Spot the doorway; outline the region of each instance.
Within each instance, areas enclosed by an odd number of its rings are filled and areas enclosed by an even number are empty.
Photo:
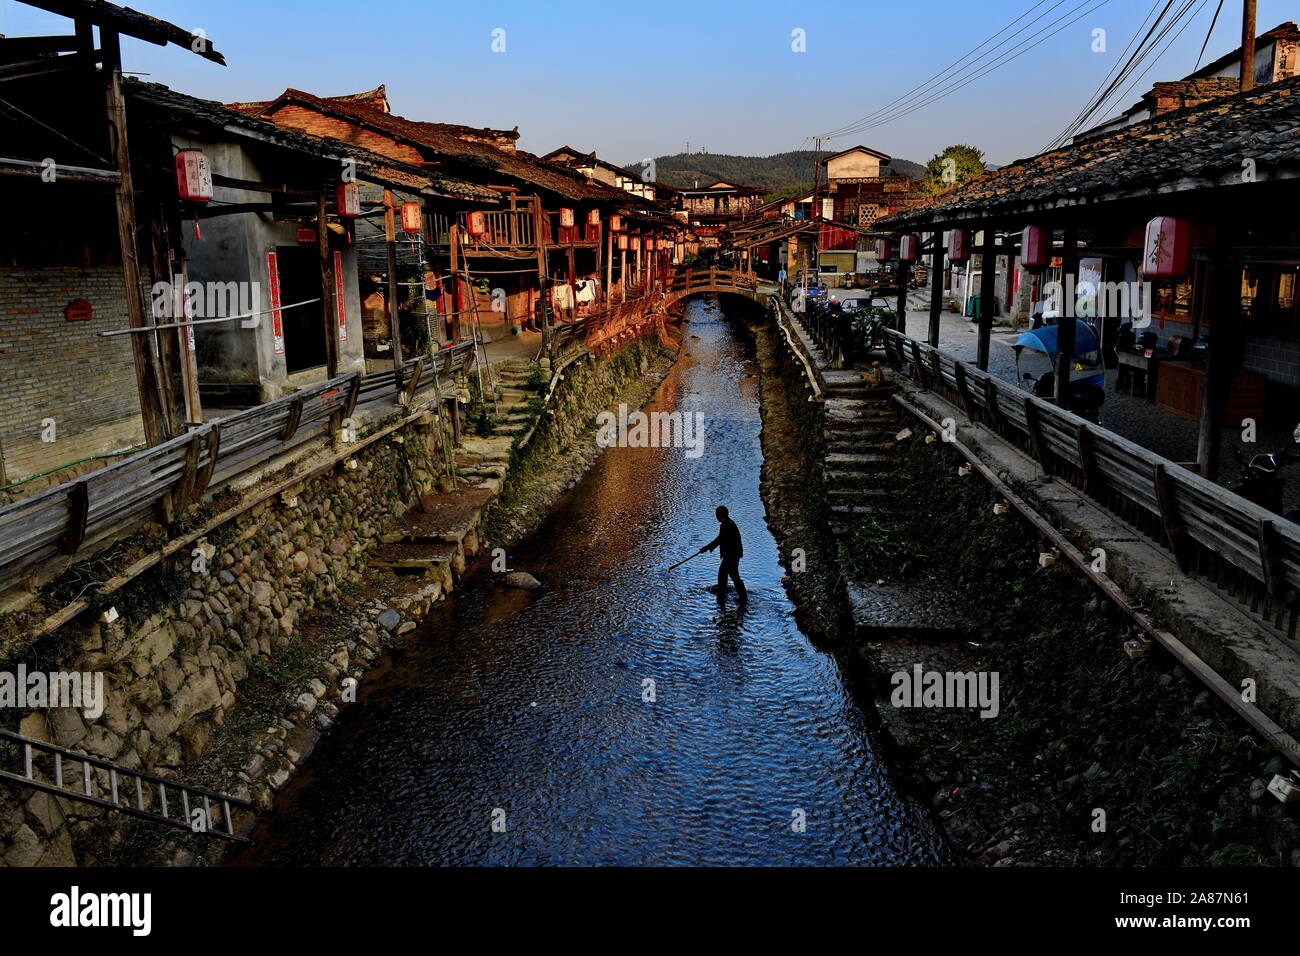
[[[281,302],[287,305],[313,299],[317,301],[285,310],[282,314],[287,372],[290,374],[326,365],[326,350],[322,295],[322,277],[319,252],[315,247],[283,246],[277,248]]]

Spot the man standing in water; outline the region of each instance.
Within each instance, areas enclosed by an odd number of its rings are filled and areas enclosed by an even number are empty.
[[[718,573],[717,593],[720,599],[725,596],[728,575],[735,584],[738,598],[743,600],[748,596],[745,586],[739,575],[738,565],[743,553],[743,545],[738,527],[729,517],[728,509],[723,505],[716,508],[716,516],[720,524],[719,534],[714,540],[700,549],[700,553],[720,548],[721,561]]]

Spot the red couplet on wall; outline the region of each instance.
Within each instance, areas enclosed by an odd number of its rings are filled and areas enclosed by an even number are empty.
[[[1023,266],[1030,269],[1045,268],[1051,263],[1051,235],[1050,231],[1040,226],[1028,226],[1023,229],[1020,258]]]
[[[970,235],[967,229],[954,229],[949,233],[948,250],[948,259],[955,263],[964,263],[970,260]]]
[[[1143,269],[1146,279],[1175,279],[1185,275],[1189,267],[1192,242],[1192,227],[1189,222],[1172,217],[1156,217],[1148,223],[1145,235]]]

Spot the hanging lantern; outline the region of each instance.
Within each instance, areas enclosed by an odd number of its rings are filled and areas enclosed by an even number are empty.
[[[901,261],[908,263],[915,262],[920,256],[920,249],[921,241],[919,235],[915,234],[905,234],[900,238],[899,251],[899,257]]]
[[[970,235],[967,229],[952,229],[949,235],[948,246],[948,259],[954,263],[964,263],[969,261],[971,253],[970,246]]]
[[[486,214],[481,211],[469,212],[466,219],[468,233],[474,237],[481,237],[487,234],[487,225]]]
[[[354,218],[359,216],[361,212],[360,206],[359,183],[339,183],[336,188],[336,214],[341,217]]]
[[[1165,216],[1152,219],[1147,225],[1144,244],[1143,273],[1148,280],[1176,279],[1185,275],[1189,268],[1192,239],[1192,225],[1185,220]]]
[[[618,246],[619,250],[626,251],[629,247],[629,237],[625,234],[620,234],[617,238]]]
[[[1020,257],[1022,265],[1028,269],[1039,269],[1046,268],[1051,262],[1051,231],[1040,226],[1028,226],[1023,230]]]
[[[409,201],[401,203],[401,229],[408,234],[416,234],[423,232],[423,217],[419,202]]]
[[[631,247],[632,251],[639,252],[642,250],[642,241],[640,236],[633,236],[631,239]]]
[[[623,218],[619,215],[615,214],[610,216],[610,230],[616,233],[624,231]]]
[[[575,223],[575,217],[573,208],[564,207],[560,209],[560,226],[563,228],[572,228]]]
[[[204,153],[196,149],[186,149],[178,152],[175,157],[175,170],[179,197],[183,200],[195,202],[209,202],[213,196],[213,184],[210,167]]]
[[[893,244],[891,239],[880,238],[875,241],[875,251],[876,259],[881,262],[887,262],[891,260],[893,256]]]
[[[592,208],[588,213],[587,218],[587,224],[590,226],[598,226],[601,221],[601,214],[599,209]]]

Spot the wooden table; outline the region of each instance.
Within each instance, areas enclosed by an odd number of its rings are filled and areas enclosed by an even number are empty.
[[[1166,360],[1161,363],[1160,373],[1157,381],[1156,398],[1157,406],[1195,420],[1200,420],[1203,402],[1205,371],[1190,361],[1178,360]]]

